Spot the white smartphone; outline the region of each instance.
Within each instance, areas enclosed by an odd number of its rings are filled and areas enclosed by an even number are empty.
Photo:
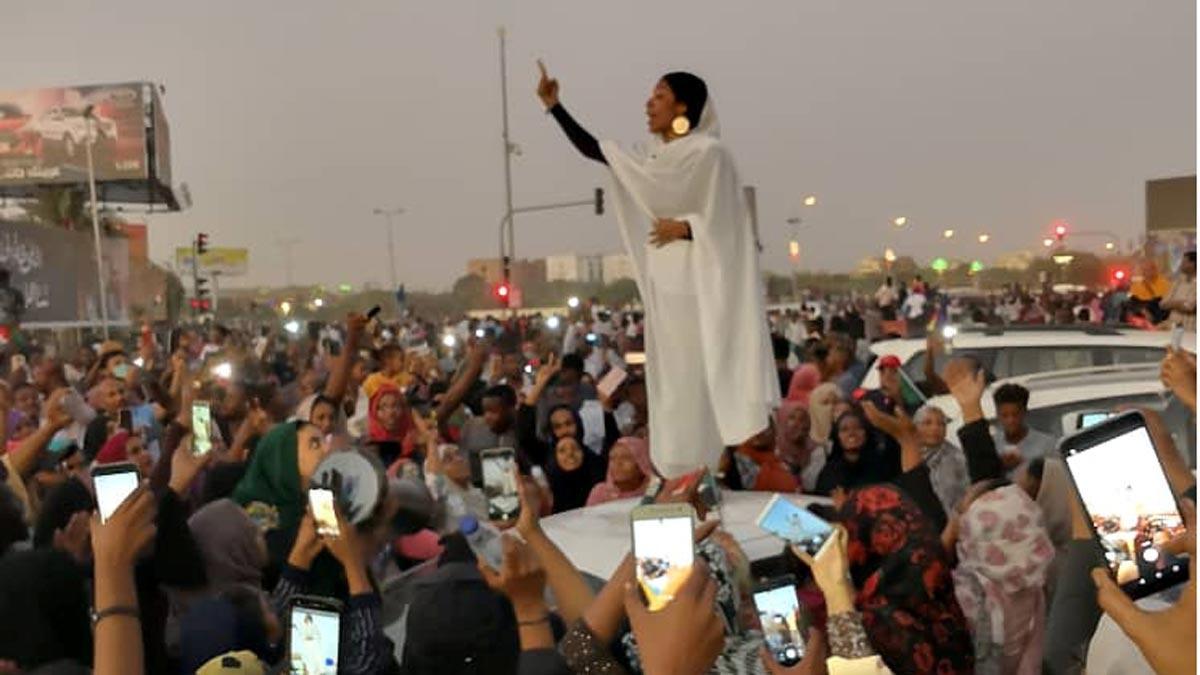
[[[1142,415],[1135,410],[1111,418],[1062,440],[1060,448],[1089,522],[1118,583],[1127,594],[1136,599],[1188,580],[1188,562],[1165,551],[1165,544],[1186,534],[1186,526]]]
[[[645,365],[646,361],[646,354],[643,352],[627,352],[625,356],[625,361],[627,365]]]
[[[627,378],[628,374],[626,370],[618,367],[613,367],[609,371],[596,385],[596,389],[601,396],[605,398],[610,398]]]
[[[488,504],[488,520],[504,521],[513,519],[518,515],[520,507],[517,466],[515,452],[512,448],[497,448],[482,451],[480,455],[482,478],[482,488]]]
[[[107,522],[113,513],[138,487],[140,479],[136,466],[128,462],[94,465],[91,471],[98,509],[102,523]]]
[[[192,423],[193,441],[192,448],[193,454],[198,456],[207,454],[212,448],[212,425],[210,404],[206,402],[197,402],[192,404]]]
[[[631,515],[633,550],[637,580],[650,610],[656,611],[666,606],[674,597],[691,572],[694,562],[694,538],[693,525],[694,511],[688,503],[642,505],[634,508]]]
[[[309,500],[316,528],[318,535],[332,537],[340,537],[340,532],[334,504],[334,494],[332,490],[324,487],[314,487],[309,489]]]
[[[782,495],[776,494],[763,509],[756,522],[761,529],[801,547],[811,555],[816,556],[826,543],[830,540],[833,529],[832,525],[806,509],[797,505]]]
[[[341,619],[341,605],[333,598],[297,596],[290,607],[289,626],[289,639],[288,673],[294,675],[333,675],[338,672]]]

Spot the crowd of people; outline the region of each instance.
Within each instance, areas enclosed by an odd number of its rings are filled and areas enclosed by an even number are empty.
[[[985,380],[968,355],[954,358],[926,384],[955,397],[964,417],[956,439],[948,438],[946,413],[904,394],[896,357],[879,357],[880,389],[858,390],[866,364],[857,357],[868,332],[851,305],[834,312],[771,316],[782,402],[769,429],[726,451],[714,472],[725,488],[830,496],[826,517],[840,528],[819,556],[784,548],[781,556],[801,580],[798,596],[814,619],[802,662],[786,668],[767,655],[749,594],[749,562],[735,540],[710,520],[698,527],[696,569],[665,610],[649,612],[632,586],[631,557],[598,586],[542,531],[541,517],[642,495],[661,481],[648,424],[642,317],[636,312],[607,310],[593,300],[566,317],[382,322],[360,314],[298,334],[272,328],[182,327],[84,346],[72,354],[34,339],[9,339],[0,406],[4,451],[0,460],[0,673],[197,673],[326,672],[319,663],[289,659],[289,609],[310,595],[338,601],[341,623],[336,673],[567,673],[832,672],[959,673],[1117,672],[1143,660],[1158,673],[1194,672],[1194,588],[1166,597],[1167,611],[1151,615],[1132,605],[1107,577],[1088,574],[1104,562],[1049,436],[1025,423],[1028,392],[1013,384],[995,390],[996,428],[982,413]],[[504,531],[500,566],[481,563],[460,529],[465,517],[485,523],[494,515],[479,481],[482,455],[497,448],[513,448],[520,475],[518,516],[493,525]],[[306,498],[325,462],[341,452],[361,456],[382,489],[364,505],[339,504],[337,535],[319,534]],[[902,298],[886,282],[864,311],[918,330],[938,311],[936,294],[917,279]],[[123,461],[136,465],[143,484],[103,523],[97,514],[93,469]],[[1194,479],[1165,433],[1156,434],[1157,450],[1189,517],[1187,541],[1170,543],[1194,553]],[[1195,359],[1186,352],[1170,352],[1163,364],[1163,383],[1195,410]],[[193,429],[196,403],[211,407],[212,429]],[[211,452],[194,452],[197,435],[211,437]]]

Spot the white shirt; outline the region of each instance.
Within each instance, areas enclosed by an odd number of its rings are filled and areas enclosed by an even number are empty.
[[[878,289],[875,294],[875,298],[876,302],[880,308],[889,307],[893,305],[897,299],[897,294],[895,289],[885,284]]]
[[[907,319],[917,319],[923,316],[925,311],[926,297],[920,293],[910,293],[904,303],[902,308]]]

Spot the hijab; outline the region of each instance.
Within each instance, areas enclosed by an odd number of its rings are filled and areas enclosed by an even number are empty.
[[[547,458],[546,474],[553,496],[553,505],[555,513],[583,507],[587,502],[592,489],[605,477],[604,460],[579,442],[582,462],[579,467],[571,471],[565,471],[558,464],[554,448]]]
[[[892,486],[876,485],[851,492],[837,518],[847,529],[849,570],[857,592],[855,605],[862,615],[863,624],[871,644],[892,672],[899,674],[936,673],[942,675],[974,673],[973,647],[966,620],[955,596],[949,560],[934,525],[904,493]]]
[[[368,419],[368,432],[369,440],[374,443],[396,442],[402,444],[402,456],[409,456],[413,448],[410,432],[413,427],[412,413],[403,394],[400,389],[390,382],[385,382],[376,389],[369,400]],[[401,409],[399,419],[394,427],[389,429],[383,425],[378,416],[378,409],[384,397],[389,395],[397,397]]]
[[[1036,675],[1041,672],[1044,629],[1045,599],[1043,589],[1049,567],[1054,557],[1054,549],[1042,523],[1042,515],[1037,505],[1020,486],[1011,484],[987,491],[975,500],[961,517],[957,544],[958,564],[953,573],[955,592],[972,628],[978,673]]]
[[[815,364],[807,363],[802,365],[793,373],[787,393],[786,400],[796,402],[808,406],[811,400],[811,395],[821,383],[820,371]]]
[[[685,114],[692,128],[700,127],[702,113],[705,109],[708,98],[708,92],[706,84],[701,78],[688,72],[676,71],[664,75],[662,79],[671,90],[677,102],[682,103],[686,106]]]
[[[635,488],[627,491],[622,491],[618,485],[613,473],[613,467],[610,460],[605,481],[594,486],[590,493],[586,502],[587,507],[611,501],[641,495],[648,480],[659,475],[651,460],[648,443],[643,439],[636,437],[623,437],[614,444],[614,451],[617,446],[623,445],[632,453],[634,460],[643,474],[643,482]]]
[[[259,441],[245,474],[234,489],[232,500],[243,506],[262,531],[278,530],[291,531],[297,528],[305,510],[305,497],[302,491],[298,460],[298,429],[301,423],[285,422],[274,427]]]
[[[821,403],[827,393],[832,392],[836,394],[838,399],[841,400],[841,391],[835,383],[829,382],[818,385],[812,390],[809,396],[809,410],[812,426],[809,437],[816,443],[824,443],[829,441],[833,424],[833,409],[835,404],[827,404]]]
[[[808,464],[813,448],[813,443],[810,437],[806,437],[798,443],[793,440],[795,429],[791,428],[788,421],[791,414],[798,408],[807,409],[807,405],[789,399],[783,401],[776,415],[776,426],[777,432],[776,445],[779,458],[788,466],[792,473],[798,476]]]
[[[244,585],[255,588],[262,588],[262,570],[267,564],[267,556],[256,525],[237,503],[229,499],[221,499],[208,504],[194,513],[188,520],[188,526],[203,558],[209,587],[217,591],[229,585]]]
[[[828,495],[836,488],[852,489],[875,483],[879,483],[891,480],[899,474],[898,453],[891,453],[879,443],[876,431],[859,411],[852,410],[841,415],[833,426],[830,434],[831,449],[824,466],[818,478],[815,492]],[[859,420],[864,430],[865,440],[856,460],[850,460],[840,438],[838,430],[842,422],[851,417]]]

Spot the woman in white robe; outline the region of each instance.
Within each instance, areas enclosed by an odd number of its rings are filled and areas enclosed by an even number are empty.
[[[581,153],[610,167],[613,180],[613,198],[625,247],[633,262],[646,316],[647,385],[650,421],[649,437],[653,461],[665,476],[677,475],[705,464],[716,471],[723,447],[738,445],[768,427],[771,409],[778,406],[780,394],[767,327],[757,244],[743,199],[743,190],[730,154],[721,142],[715,110],[702,79],[688,73],[669,73],[657,82],[645,108],[652,140],[644,150],[627,151],[613,141],[598,142],[573,120],[558,101],[558,82],[548,77],[543,66],[537,94]]]

